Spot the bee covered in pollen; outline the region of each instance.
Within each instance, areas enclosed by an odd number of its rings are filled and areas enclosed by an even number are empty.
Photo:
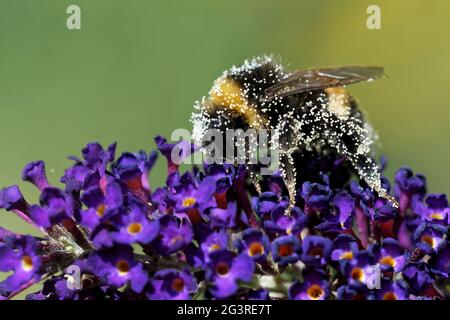
[[[378,79],[384,76],[383,67],[351,66],[332,68],[323,68],[288,72],[271,57],[261,57],[245,61],[243,65],[226,71],[216,80],[208,96],[204,97],[195,107],[197,111],[192,114],[193,130],[193,140],[202,142],[209,129],[214,129],[224,133],[227,129],[257,130],[267,130],[271,132],[272,149],[277,148],[281,174],[289,194],[291,209],[295,203],[297,175],[302,175],[296,169],[294,157],[306,151],[322,154],[333,152],[348,159],[359,177],[381,196],[391,201],[394,206],[398,206],[394,198],[381,185],[381,175],[377,164],[373,158],[373,147],[375,135],[371,127],[364,117],[356,102],[344,88],[346,85]],[[253,179],[258,190],[258,179]],[[253,177],[255,170],[250,170]]]

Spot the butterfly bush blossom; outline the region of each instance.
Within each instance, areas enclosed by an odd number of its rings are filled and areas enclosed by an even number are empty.
[[[168,172],[165,186],[154,189],[150,187],[148,177],[158,152],[124,153],[116,159],[114,143],[105,150],[99,143],[90,143],[82,151],[82,158],[72,157],[73,163],[61,178],[63,188],[48,183],[43,161],[30,162],[23,170],[22,179],[35,185],[40,191],[39,203],[30,204],[16,185],[0,190],[0,207],[17,215],[36,228],[40,236],[22,235],[0,227],[0,271],[6,275],[0,285],[0,299],[9,299],[36,283],[42,284],[39,291],[28,295],[26,299],[41,300],[136,299],[295,299],[312,300],[335,299],[382,299],[387,300],[448,298],[449,253],[448,236],[450,210],[447,198],[444,194],[427,194],[425,177],[405,168],[397,171],[392,191],[388,180],[383,177],[383,187],[393,193],[399,204],[398,209],[390,202],[376,194],[361,181],[355,180],[346,159],[331,155],[304,154],[297,164],[297,169],[301,174],[295,207],[290,212],[286,188],[279,173],[261,180],[262,192],[258,193],[249,180],[245,167],[226,164],[205,164],[182,174],[169,156],[176,145],[181,151],[180,156],[187,156],[196,149],[189,143],[170,144],[162,137],[156,137],[156,146],[167,161]]]

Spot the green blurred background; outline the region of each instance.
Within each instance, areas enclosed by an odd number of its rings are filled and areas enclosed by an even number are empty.
[[[394,170],[400,166],[407,165],[427,175],[431,192],[450,192],[449,171],[450,97],[448,93],[450,80],[449,1],[327,0],[302,1],[271,0],[176,0],[155,1],[133,0],[1,0],[0,5],[0,160],[0,187],[18,183],[31,202],[37,201],[38,194],[32,187],[20,181],[21,168],[30,160],[46,160],[50,181],[57,184],[64,168],[69,165],[66,155],[78,155],[86,142],[99,141],[106,145],[116,140],[120,150],[154,149],[153,137],[157,134],[169,135],[174,128],[190,128],[189,118],[193,102],[208,92],[213,80],[225,69],[255,55],[271,53],[281,57],[292,69],[350,64],[369,64],[385,66],[389,76],[387,80],[353,86],[350,90],[359,100],[379,134],[381,143],[380,153],[389,156],[388,176],[392,178]],[[74,3],[81,7],[82,31],[69,31],[66,27],[66,7]],[[368,30],[366,26],[366,10],[369,4],[378,4],[381,8],[382,30]],[[26,231],[31,230],[11,215],[1,212],[0,224]],[[161,160],[151,176],[153,185],[160,184],[164,178],[164,164]]]

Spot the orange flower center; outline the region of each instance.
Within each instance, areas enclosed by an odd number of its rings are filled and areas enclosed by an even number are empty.
[[[128,233],[132,234],[133,235],[139,234],[142,230],[142,224],[138,223],[131,223],[128,227],[127,229]]]
[[[323,253],[323,248],[319,246],[314,246],[309,249],[308,254],[309,255],[317,257],[322,257]]]
[[[100,218],[103,217],[106,210],[106,206],[105,204],[101,204],[99,205],[98,206],[96,212],[97,214]]]
[[[254,242],[252,243],[251,243],[248,249],[248,252],[250,256],[254,256],[263,254],[264,253],[264,249],[263,245],[259,242]]]
[[[424,235],[421,237],[421,241],[429,245],[433,248],[434,248],[435,242],[432,236],[428,235]]]
[[[196,199],[192,197],[188,197],[184,199],[182,204],[184,208],[185,207],[189,207],[193,206],[196,202]]]
[[[21,265],[23,270],[27,271],[31,271],[33,268],[33,262],[31,257],[29,256],[23,256],[21,260]]]
[[[443,213],[439,212],[432,212],[434,213],[430,214],[430,217],[433,219],[439,220],[443,220],[444,218],[444,217]]]
[[[316,284],[314,284],[310,286],[307,291],[308,296],[313,300],[317,300],[321,298],[323,296],[324,292],[320,286]]]
[[[221,262],[217,264],[215,269],[218,274],[222,276],[228,275],[229,269],[228,265],[224,262]]]
[[[174,291],[181,292],[184,288],[184,282],[181,278],[177,278],[172,281],[172,288]]]
[[[127,261],[123,260],[119,260],[116,264],[116,267],[120,275],[125,275],[129,272],[130,268],[130,267]]]
[[[282,257],[286,257],[292,255],[294,251],[292,245],[288,244],[283,245],[279,246],[278,250],[278,254]]]
[[[362,281],[364,273],[363,273],[362,269],[358,268],[354,268],[351,273],[351,278],[358,281]]]
[[[220,245],[215,243],[216,244],[211,245],[209,250],[210,252],[215,251],[221,249],[221,246]]]
[[[391,292],[388,292],[384,294],[382,299],[385,300],[397,300],[397,295],[396,297],[395,293]]]
[[[343,259],[348,260],[354,259],[353,258],[353,252],[349,251],[345,251],[347,252],[342,253],[340,257],[340,259],[345,260]]]
[[[385,256],[387,257],[383,257],[383,258],[379,260],[380,264],[386,265],[390,265],[388,266],[394,267],[396,264],[395,260],[390,256]]]

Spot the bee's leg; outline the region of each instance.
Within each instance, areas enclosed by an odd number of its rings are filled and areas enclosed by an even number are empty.
[[[396,199],[388,193],[387,192],[385,189],[381,188],[380,190],[376,190],[381,197],[386,199],[391,202],[394,207],[398,209],[400,206],[400,205]]]
[[[365,120],[363,114],[358,108],[356,101],[345,93],[339,94],[327,92],[328,96],[328,101],[327,108],[319,111],[318,118],[324,120],[325,128],[317,128],[321,132],[325,141],[340,154],[347,156],[360,178],[366,182],[368,186],[378,193],[382,197],[392,202],[394,206],[399,206],[395,199],[381,186],[381,174],[378,166],[372,157],[372,146],[376,138],[372,128]]]
[[[358,176],[364,180],[370,188],[377,192],[379,196],[388,200],[398,209],[399,205],[395,198],[388,193],[387,190],[382,187],[381,182],[381,175],[378,166],[373,159],[369,154],[359,154],[350,156],[350,159],[354,167],[358,174]]]
[[[338,152],[348,157],[352,165],[360,179],[364,180],[371,189],[377,192],[379,196],[386,199],[392,203],[397,209],[399,206],[398,202],[382,187],[381,182],[381,176],[379,167],[371,156],[370,151],[367,145],[363,145],[368,141],[366,136],[359,144],[358,141],[353,141],[354,145],[353,148],[359,151],[354,152],[350,152],[348,148],[343,144],[338,144],[336,148]]]
[[[290,216],[291,212],[295,205],[296,191],[296,170],[293,158],[291,154],[283,154],[280,158],[280,166],[281,166],[280,170],[282,175],[288,192],[289,200],[289,205],[286,210],[286,214]]]
[[[334,135],[339,138],[335,140],[334,147],[338,153],[342,154],[348,157],[359,177],[367,183],[370,188],[378,193],[380,197],[382,197],[388,200],[396,207],[398,207],[398,202],[381,186],[381,175],[379,167],[372,157],[372,146],[374,139],[371,127],[360,120],[355,119],[352,121],[346,121],[340,122],[338,126],[334,126],[330,132]]]
[[[253,183],[257,192],[259,193],[257,194],[261,194],[262,193],[262,189],[259,181],[257,177],[255,176],[253,176]]]

